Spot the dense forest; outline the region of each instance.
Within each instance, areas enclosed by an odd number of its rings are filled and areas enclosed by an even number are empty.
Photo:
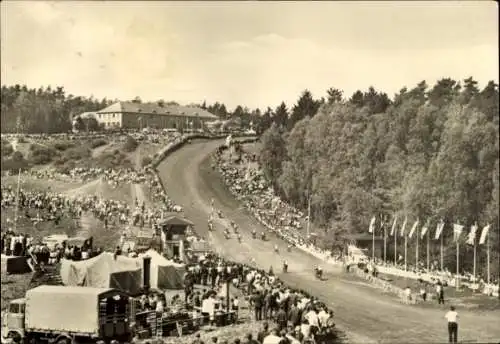
[[[447,262],[454,262],[453,223],[465,225],[461,241],[465,241],[471,225],[477,222],[480,229],[488,223],[492,224],[490,235],[494,265],[498,270],[499,156],[499,100],[498,85],[490,81],[483,90],[478,89],[477,82],[471,78],[459,82],[446,78],[438,81],[431,89],[424,80],[412,89],[403,88],[391,101],[386,95],[371,88],[366,92],[357,91],[348,99],[344,99],[340,90],[330,88],[327,101],[315,100],[306,91],[289,114],[283,104],[271,118],[271,125],[261,137],[262,145],[260,160],[266,176],[280,194],[292,204],[305,210],[310,199],[313,219],[317,231],[338,242],[349,233],[367,232],[371,217],[377,215],[379,224],[384,221],[390,229],[394,216],[399,218],[398,229],[408,217],[407,234],[412,224],[418,219],[421,225],[428,224],[432,234],[441,218],[447,223],[444,229]],[[467,246],[461,253],[465,269],[472,271],[471,247]],[[409,244],[409,262],[414,262],[415,235]],[[480,249],[480,267],[484,269],[485,249]],[[438,244],[432,244],[433,258],[437,258]],[[421,257],[425,260],[425,249],[421,250]],[[378,224],[378,236],[382,233]]]

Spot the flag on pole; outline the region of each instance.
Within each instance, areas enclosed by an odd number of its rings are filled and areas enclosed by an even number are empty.
[[[397,216],[395,216],[394,219],[391,230],[390,235],[393,236],[394,236],[396,226],[397,220]]]
[[[419,223],[419,220],[417,220],[412,227],[409,234],[409,238],[411,239]]]
[[[436,240],[438,240],[441,235],[442,230],[443,231],[444,226],[444,222],[442,219],[440,223],[439,221],[437,228],[436,229],[436,236],[433,238]]]
[[[427,221],[427,222],[422,228],[421,235],[421,239],[423,239],[428,230],[429,221]]]
[[[403,223],[401,228],[400,235],[403,236],[405,235],[405,229],[407,222],[407,217],[405,217],[405,219]]]
[[[442,232],[445,224],[443,220],[442,220],[438,223],[435,235],[435,240],[437,240],[439,239]]]
[[[461,234],[464,227],[463,225],[458,224],[454,224],[453,227],[454,241],[457,242]]]
[[[489,224],[483,228],[481,234],[479,242],[479,244],[484,244],[490,228],[490,226]]]
[[[373,216],[370,223],[369,228],[369,233],[373,233],[375,225],[376,218],[377,217]]]
[[[472,245],[474,245],[474,243],[476,239],[476,233],[478,228],[477,223],[472,226],[471,225],[471,229],[468,235],[467,244]]]

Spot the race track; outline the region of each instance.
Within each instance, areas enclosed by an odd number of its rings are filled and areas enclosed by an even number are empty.
[[[168,195],[184,208],[186,217],[195,223],[196,232],[210,240],[220,253],[236,261],[249,263],[250,257],[254,257],[258,265],[267,270],[272,264],[275,272],[281,272],[282,259],[287,259],[289,264],[289,273],[284,275],[280,274],[280,278],[290,285],[307,291],[332,305],[335,312],[336,323],[347,332],[350,342],[367,343],[425,343],[447,342],[447,325],[443,315],[448,309],[448,305],[441,307],[437,305],[432,309],[403,305],[392,297],[364,285],[345,278],[339,268],[322,264],[329,280],[319,281],[313,278],[313,266],[322,263],[317,259],[296,249],[290,253],[286,252],[286,244],[274,236],[267,242],[250,238],[250,233],[253,227],[258,233],[267,230],[247,213],[224,186],[217,171],[211,168],[208,157],[222,141],[194,141],[168,157],[160,165],[158,169]],[[500,314],[489,312],[482,313],[459,309],[459,342],[475,343],[480,342],[500,342]],[[226,217],[238,224],[243,235],[243,241],[240,245],[234,237],[227,241],[222,234],[224,225],[216,222],[216,231],[209,234],[207,227],[207,220],[211,209],[210,201],[213,197],[215,201],[215,208],[221,210]],[[280,254],[273,253],[274,244],[279,244]]]

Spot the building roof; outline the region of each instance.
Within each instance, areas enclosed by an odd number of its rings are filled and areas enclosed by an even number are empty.
[[[86,118],[93,118],[91,117],[95,118],[96,116],[96,112],[95,111],[91,112],[84,112],[76,116],[81,118],[83,119]]]
[[[178,225],[193,226],[194,224],[190,221],[184,218],[174,215],[170,215],[166,217],[163,222],[160,223],[160,226],[169,225]]]
[[[101,110],[97,111],[97,113],[131,113],[154,114],[189,117],[197,117],[207,119],[218,119],[218,117],[203,109],[191,106],[169,105],[165,105],[161,106],[157,103],[145,103],[123,102],[117,102]]]

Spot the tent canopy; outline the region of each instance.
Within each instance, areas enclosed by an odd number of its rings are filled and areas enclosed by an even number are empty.
[[[130,258],[119,255],[115,257],[111,252],[104,252],[96,257],[82,261],[72,261],[64,259],[61,262],[61,277],[64,284],[70,286],[83,286],[99,288],[113,288],[133,294],[139,293],[142,283],[142,265],[140,260]]]
[[[139,255],[139,259],[142,260],[142,257],[147,256],[151,257],[150,284],[152,288],[159,289],[179,289],[183,288],[184,282],[185,265],[176,263],[164,257],[156,251],[151,249],[142,254]]]

